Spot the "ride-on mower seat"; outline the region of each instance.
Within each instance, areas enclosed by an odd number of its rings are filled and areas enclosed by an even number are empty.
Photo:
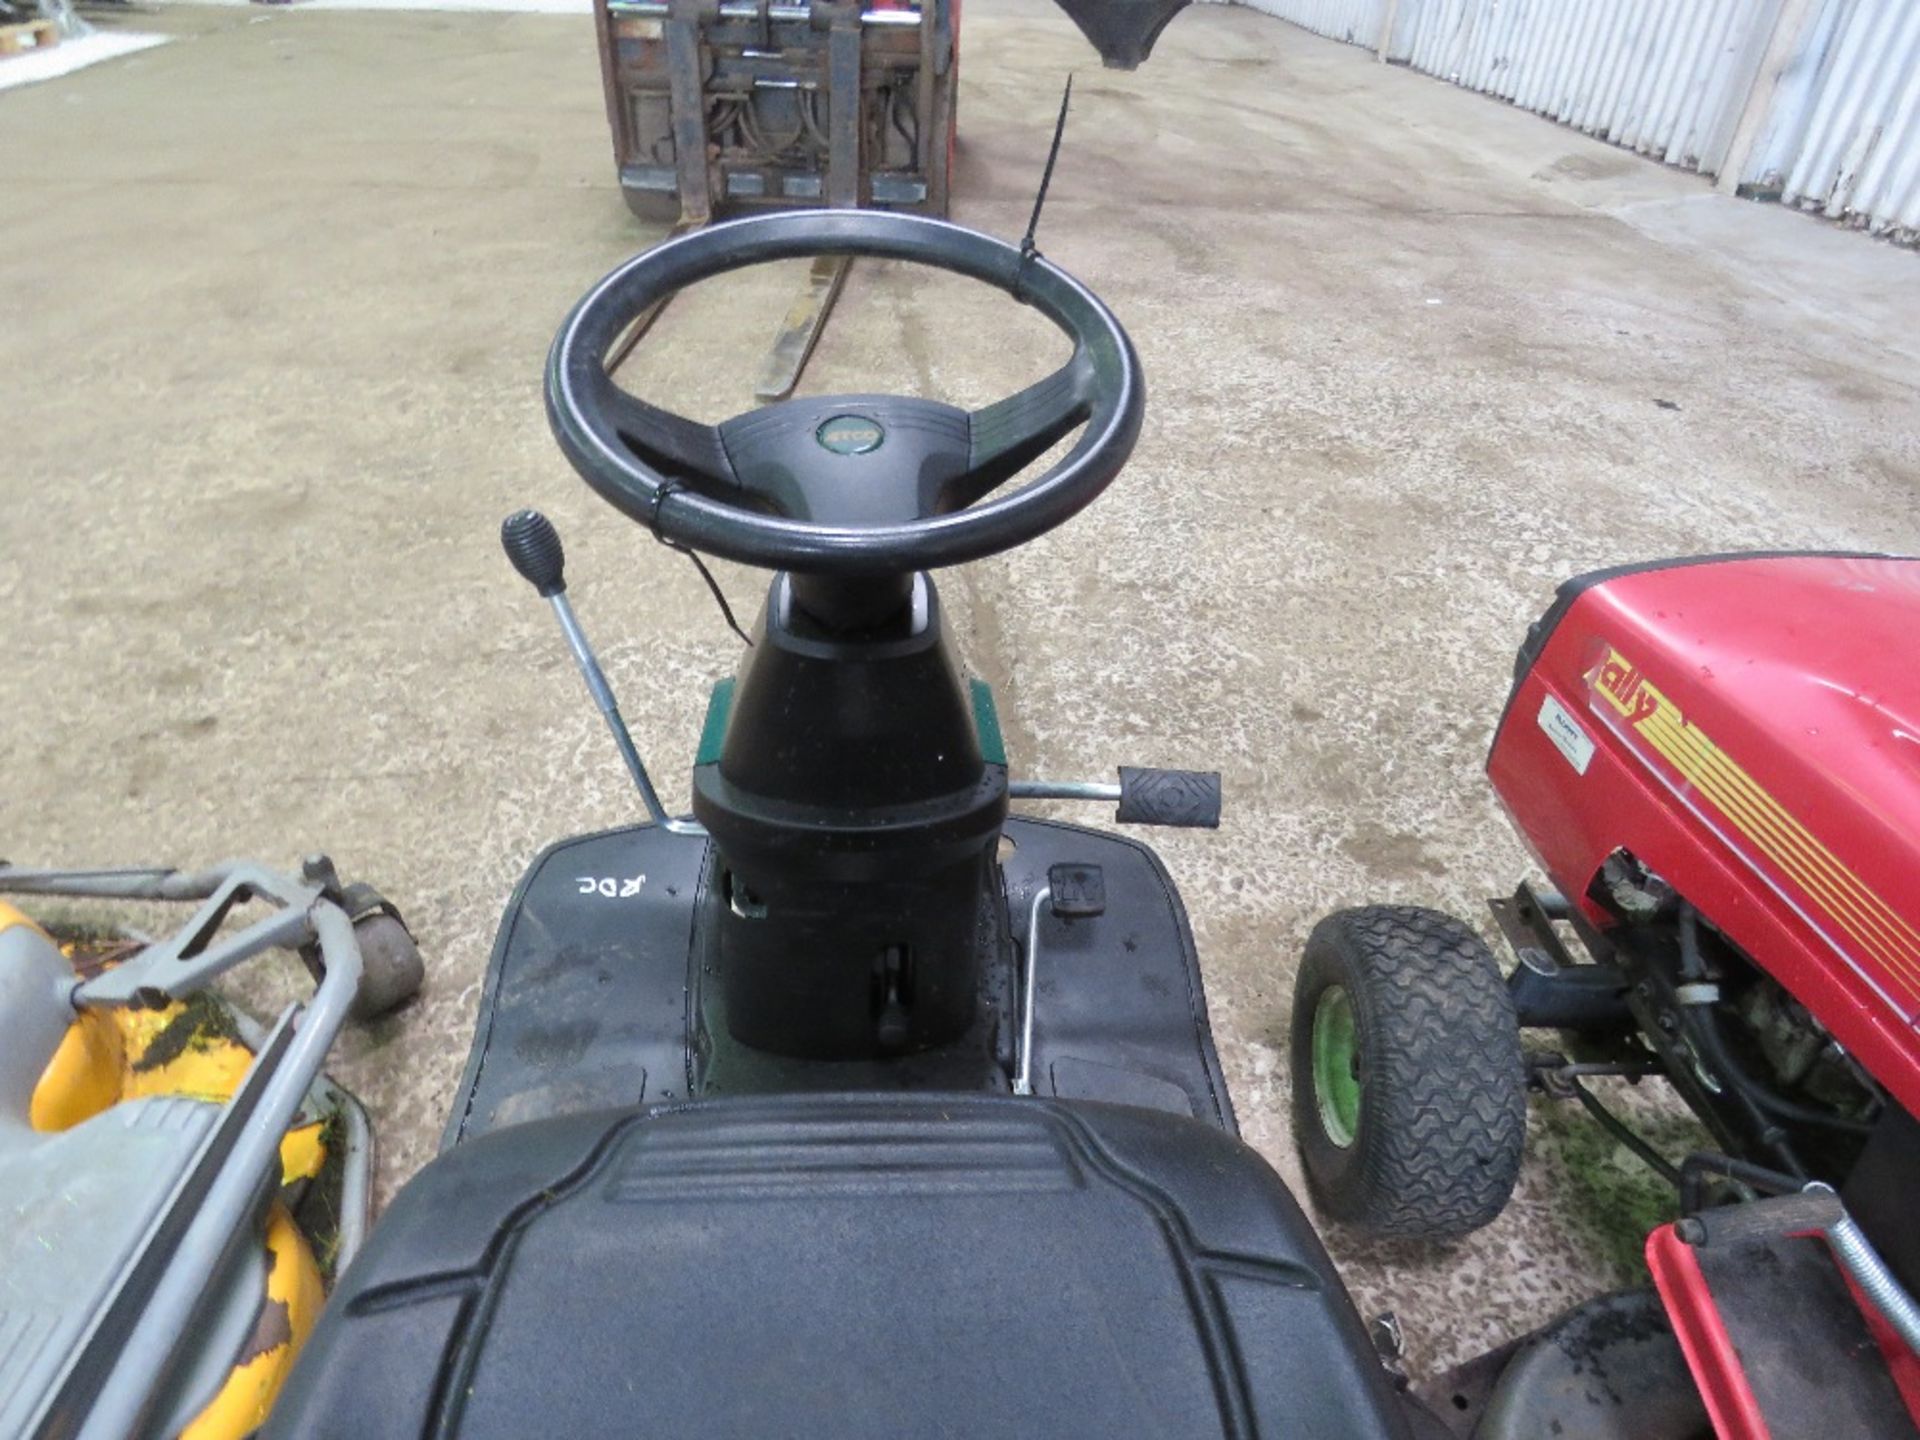
[[[338,1288],[268,1426],[268,1436],[834,1437],[839,1440],[940,1436],[1403,1437],[1398,1400],[1327,1257],[1284,1185],[1254,1152],[1210,1126],[1162,1113],[1105,1105],[971,1095],[865,1094],[742,1099],[527,1122],[443,1154],[408,1185]]]

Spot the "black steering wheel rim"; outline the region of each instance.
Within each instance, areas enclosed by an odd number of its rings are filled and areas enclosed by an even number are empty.
[[[737,220],[674,237],[614,269],[578,302],[555,337],[546,368],[546,402],[553,433],[573,467],[605,499],[667,541],[751,565],[821,574],[884,574],[954,565],[1004,551],[1064,522],[1096,497],[1123,467],[1137,438],[1144,408],[1144,384],[1130,338],[1106,306],[1083,285],[1037,254],[947,221],[875,211],[789,211]],[[991,427],[996,412],[1015,425],[1014,402],[1085,414],[1083,431],[1066,454],[1033,481],[965,508],[894,524],[844,525],[789,518],[730,503],[663,473],[623,438],[615,415],[638,415],[688,452],[722,444],[720,432],[636,400],[614,386],[603,359],[633,317],[699,280],[770,261],[817,255],[867,256],[926,264],[982,281],[1036,308],[1074,341],[1073,359],[1043,382],[970,416],[974,426]]]

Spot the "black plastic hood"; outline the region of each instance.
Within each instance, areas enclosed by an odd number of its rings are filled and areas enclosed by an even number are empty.
[[[1158,37],[1169,21],[1188,4],[1188,0],[1055,0],[1096,48],[1108,68],[1133,70],[1147,59]]]

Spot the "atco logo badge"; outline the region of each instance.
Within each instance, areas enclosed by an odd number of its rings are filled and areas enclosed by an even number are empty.
[[[883,442],[885,432],[878,422],[863,416],[851,414],[840,414],[827,419],[817,428],[816,439],[821,446],[837,454],[850,456],[868,453],[877,449]]]

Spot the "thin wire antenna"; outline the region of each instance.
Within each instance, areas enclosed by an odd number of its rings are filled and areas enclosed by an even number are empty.
[[[686,545],[670,539],[660,533],[658,521],[659,505],[671,494],[683,487],[678,479],[669,477],[656,494],[652,519],[647,522],[649,529],[658,543],[687,557],[697,570],[717,604],[727,625],[748,649],[754,648],[754,642],[739,624],[718,581],[697,553]]]
[[[1036,253],[1036,232],[1062,142],[1071,97],[1072,75],[1070,71],[1063,93],[1052,141],[1027,229],[1019,247],[1023,255],[1030,256]]]
[[[697,553],[685,545],[656,536],[664,546],[687,557],[699,573],[717,604],[727,625],[747,648],[754,648],[754,642],[738,622],[728,601],[716,578]]]

